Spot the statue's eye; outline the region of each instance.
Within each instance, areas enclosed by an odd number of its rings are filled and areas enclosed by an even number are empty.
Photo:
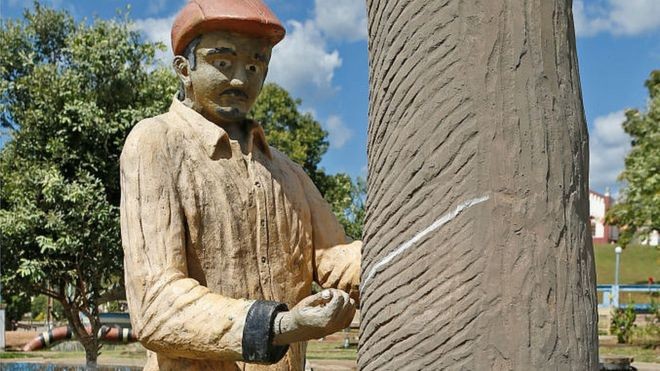
[[[252,73],[256,73],[260,71],[260,67],[258,65],[254,64],[249,64],[245,66],[247,71]]]
[[[213,64],[218,68],[225,69],[230,67],[231,65],[231,61],[224,59],[219,59],[213,62]]]

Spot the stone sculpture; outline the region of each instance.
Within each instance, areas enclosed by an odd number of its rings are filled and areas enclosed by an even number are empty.
[[[149,352],[145,370],[302,370],[306,340],[322,337],[348,326],[354,314],[358,291],[361,241],[349,242],[327,203],[301,168],[268,144],[261,126],[245,117],[261,90],[273,46],[284,37],[284,27],[260,0],[191,0],[176,17],[172,31],[175,68],[182,86],[168,113],[141,121],[127,138],[121,159],[121,225],[125,259],[126,288],[133,328]],[[312,280],[329,289],[311,296]]]
[[[588,139],[582,104],[570,0],[368,0],[370,72],[369,172],[361,300],[361,330],[358,363],[361,370],[593,370],[597,368],[596,288],[588,209]]]

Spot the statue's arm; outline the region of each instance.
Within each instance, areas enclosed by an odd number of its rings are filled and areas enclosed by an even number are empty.
[[[311,180],[301,168],[297,168],[310,209],[313,232],[314,260],[314,277],[318,284],[325,288],[336,288],[347,292],[354,301],[359,302],[360,266],[362,241],[351,241],[347,237],[343,228],[332,211],[331,206],[327,203]]]
[[[169,159],[166,136],[137,127],[127,140],[121,159],[121,185],[122,191],[121,216],[122,242],[125,254],[126,289],[133,327],[143,345],[149,349],[167,356],[200,359],[239,360],[251,362],[274,363],[283,356],[288,347],[274,347],[269,340],[275,315],[284,308],[276,303],[229,298],[212,292],[197,281],[188,277],[185,244],[186,238],[185,221],[174,177],[173,161]]]

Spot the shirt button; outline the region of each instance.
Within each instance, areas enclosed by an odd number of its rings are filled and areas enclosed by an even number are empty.
[[[261,260],[261,262],[265,264],[267,260],[266,257],[262,257]]]
[[[261,187],[261,183],[258,181],[256,181],[255,184],[256,187],[259,188]]]

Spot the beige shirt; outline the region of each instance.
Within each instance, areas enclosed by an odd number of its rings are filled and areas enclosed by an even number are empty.
[[[247,312],[255,300],[272,300],[282,302],[291,307],[310,294],[313,279],[322,286],[342,289],[357,297],[359,281],[360,241],[349,243],[342,228],[321,195],[301,167],[267,144],[261,125],[249,123],[248,154],[244,156],[238,142],[231,140],[225,131],[175,99],[168,113],[142,121],[133,129],[126,142],[121,158],[121,226],[125,260],[126,289],[133,327],[143,345],[150,350],[145,370],[302,370],[305,344],[292,344],[286,356],[277,365],[265,366],[241,363],[243,329]]]

